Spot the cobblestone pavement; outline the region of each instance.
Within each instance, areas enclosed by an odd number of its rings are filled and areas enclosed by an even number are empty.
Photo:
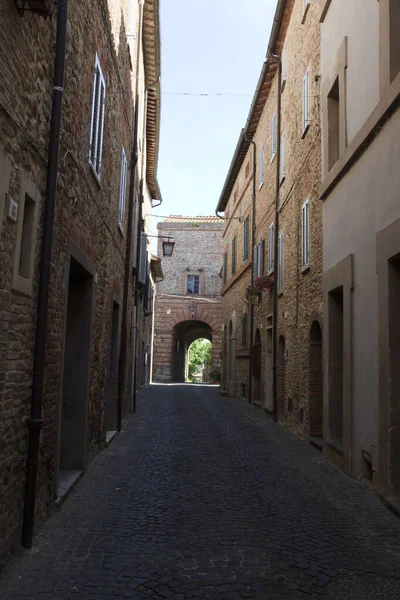
[[[267,418],[261,410],[240,400],[219,397],[216,388],[198,386],[152,386],[142,391],[137,414],[129,417],[120,436],[99,456],[61,509],[44,525],[36,539],[37,553],[18,557],[3,571],[0,581],[0,597],[7,600],[44,599],[108,600],[121,599],[232,599],[255,598],[261,600],[288,598],[383,599],[400,598],[400,523],[370,492],[326,462],[316,450]]]

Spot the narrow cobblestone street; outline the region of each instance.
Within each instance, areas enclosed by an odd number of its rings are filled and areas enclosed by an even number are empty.
[[[7,600],[76,598],[80,600],[143,599],[227,599],[256,598],[261,600],[286,598],[387,599],[400,598],[400,523],[366,488],[346,476],[324,460],[316,450],[264,416],[262,411],[237,399],[221,398],[214,387],[175,385],[154,385],[141,392],[137,414],[129,417],[120,436],[97,458],[64,505],[41,529],[35,541],[37,552],[16,558],[0,575],[0,597]]]

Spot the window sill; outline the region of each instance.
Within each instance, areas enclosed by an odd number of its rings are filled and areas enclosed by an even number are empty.
[[[117,228],[121,236],[124,237],[124,230],[122,225],[119,221]]]
[[[273,163],[276,156],[276,152],[271,156],[270,160],[270,164],[271,164]]]
[[[280,184],[279,184],[281,187],[284,182],[286,178],[286,176],[284,175],[282,176],[281,176],[280,180]]]
[[[283,296],[284,292],[283,290],[279,291],[278,289],[278,295],[279,297]]]
[[[301,139],[304,139],[306,135],[310,128],[310,123],[308,123],[304,129],[302,133]]]
[[[268,269],[267,275],[269,276],[273,274],[274,273],[274,269],[270,269],[269,271]]]
[[[91,162],[89,162],[90,171],[91,171],[100,189],[102,189],[101,181],[100,177],[93,166]]]
[[[261,182],[259,185],[258,190],[261,190],[262,186],[263,188],[264,182]]]
[[[340,440],[336,440],[328,439],[326,443],[328,447],[329,447],[334,450],[339,454],[343,456],[344,453],[343,452],[342,442]]]
[[[309,265],[302,267],[301,273],[304,275],[310,272],[310,265]]]

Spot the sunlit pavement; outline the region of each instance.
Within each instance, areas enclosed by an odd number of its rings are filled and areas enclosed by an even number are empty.
[[[64,505],[42,528],[35,541],[36,553],[17,557],[2,573],[0,580],[0,597],[10,599],[159,599],[215,598],[224,599],[256,598],[261,600],[287,598],[400,599],[400,522],[364,487],[340,472],[322,458],[318,451],[267,418],[262,410],[237,399],[219,397],[217,388],[200,385],[156,385],[141,391],[137,414],[128,418],[122,432],[96,460]]]

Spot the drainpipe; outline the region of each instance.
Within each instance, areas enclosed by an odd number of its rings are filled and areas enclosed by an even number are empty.
[[[279,232],[279,209],[280,187],[280,173],[281,151],[281,91],[282,69],[281,60],[279,56],[271,54],[267,60],[278,63],[278,83],[277,106],[277,150],[276,173],[276,187],[275,210],[274,243],[274,275],[273,298],[273,324],[272,335],[273,357],[273,414],[274,422],[278,420],[277,378],[277,353],[278,345],[277,341],[278,325],[278,254]]]
[[[134,113],[134,130],[130,166],[129,208],[128,211],[127,236],[125,266],[122,318],[121,329],[121,340],[119,366],[118,395],[117,416],[117,430],[120,432],[122,428],[123,399],[127,368],[126,364],[128,335],[127,328],[127,319],[129,292],[129,288],[131,269],[133,213],[134,209],[136,177],[136,171],[138,160],[138,130],[139,108],[139,80],[140,50],[142,42],[143,12],[144,0],[138,0],[139,6],[138,41],[136,63],[136,76],[135,89],[136,95]]]
[[[252,193],[252,225],[251,248],[252,255],[251,278],[251,286],[254,282],[254,251],[256,227],[256,173],[257,155],[256,157],[257,148],[256,144],[253,140],[249,140],[247,137],[246,131],[244,131],[244,137],[245,141],[253,145],[253,170]],[[250,347],[249,364],[248,403],[251,403],[252,399],[252,382],[253,360],[254,355],[253,348],[254,322],[254,306],[252,302],[250,305]]]
[[[46,184],[42,241],[36,323],[31,405],[31,415],[27,422],[29,433],[22,538],[22,545],[28,549],[32,547],[40,441],[40,431],[42,427],[42,411],[45,352],[52,254],[52,248],[59,154],[65,65],[68,9],[68,0],[58,0],[58,6],[56,44],[51,116],[48,152],[48,162]]]

